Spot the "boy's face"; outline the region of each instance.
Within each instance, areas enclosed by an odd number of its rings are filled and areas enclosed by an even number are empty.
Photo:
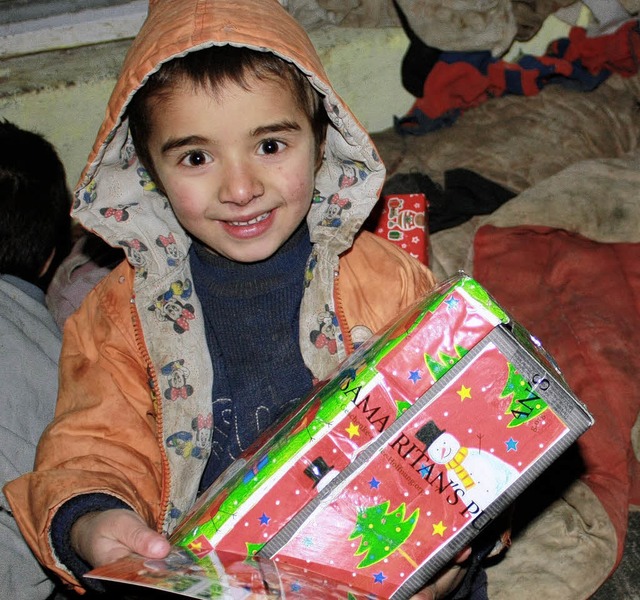
[[[283,82],[248,80],[249,91],[235,84],[226,84],[215,97],[205,90],[183,83],[151,103],[151,134],[149,140],[149,153],[162,186],[182,227],[216,253],[238,262],[252,262],[266,259],[276,252],[298,227],[308,212],[314,188],[316,153],[311,124]]]

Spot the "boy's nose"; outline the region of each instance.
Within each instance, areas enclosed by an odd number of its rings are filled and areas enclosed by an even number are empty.
[[[264,192],[264,187],[260,179],[252,168],[245,164],[236,164],[232,165],[227,165],[223,174],[223,180],[220,187],[219,196],[220,201],[224,203],[234,203],[240,205],[245,205],[255,198],[261,196]]]

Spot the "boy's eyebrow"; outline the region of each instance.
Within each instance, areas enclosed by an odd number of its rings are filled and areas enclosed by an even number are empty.
[[[161,147],[161,153],[164,154],[172,150],[180,148],[186,146],[195,145],[197,146],[206,144],[208,140],[204,137],[195,135],[178,138],[171,138],[164,143]]]
[[[284,120],[280,122],[258,127],[251,131],[250,133],[252,137],[259,137],[266,134],[290,131],[300,131],[301,127],[297,121]]]

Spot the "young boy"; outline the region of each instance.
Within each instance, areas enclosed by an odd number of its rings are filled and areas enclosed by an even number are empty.
[[[166,537],[201,492],[272,423],[295,406],[317,380],[323,380],[360,343],[432,287],[434,279],[425,267],[377,237],[357,232],[376,201],[386,173],[368,136],[331,87],[308,37],[275,0],[152,0],[148,18],[127,56],[96,143],[76,193],[74,216],[112,245],[123,247],[128,257],[87,298],[78,312],[67,321],[61,360],[60,391],[55,421],[41,440],[35,471],[7,485],[6,491],[23,532],[39,559],[75,587],[86,570],[134,551],[153,558],[168,553]]]
[[[6,121],[0,121],[0,350],[0,379],[4,392],[1,396],[0,413],[0,485],[32,470],[39,437],[53,417],[57,391],[57,372],[62,336],[45,304],[45,293],[51,272],[68,251],[70,244],[70,222],[69,211],[71,199],[63,166],[53,146],[40,135],[20,128]],[[4,496],[0,494],[0,587],[5,597],[34,600],[49,598],[55,583],[40,567],[20,534]]]

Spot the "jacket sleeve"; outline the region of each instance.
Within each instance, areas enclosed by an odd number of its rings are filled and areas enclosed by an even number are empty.
[[[364,231],[356,239],[353,246],[340,260],[340,274],[337,286],[337,290],[346,321],[352,329],[355,325],[365,325],[374,333],[378,332],[393,320],[404,309],[416,302],[431,290],[436,282],[435,277],[427,267],[387,240],[368,232]]]
[[[88,295],[78,312],[66,322],[60,360],[58,400],[54,420],[45,431],[38,445],[34,470],[6,485],[5,492],[22,533],[38,559],[72,585],[79,585],[54,554],[50,541],[51,520],[60,506],[74,497],[85,494],[107,494],[123,502],[141,515],[152,527],[157,526],[160,514],[163,465],[163,457],[157,440],[157,422],[145,359],[146,350],[136,344],[135,325],[137,316],[131,302],[133,273],[129,266],[124,264],[115,270]]]

